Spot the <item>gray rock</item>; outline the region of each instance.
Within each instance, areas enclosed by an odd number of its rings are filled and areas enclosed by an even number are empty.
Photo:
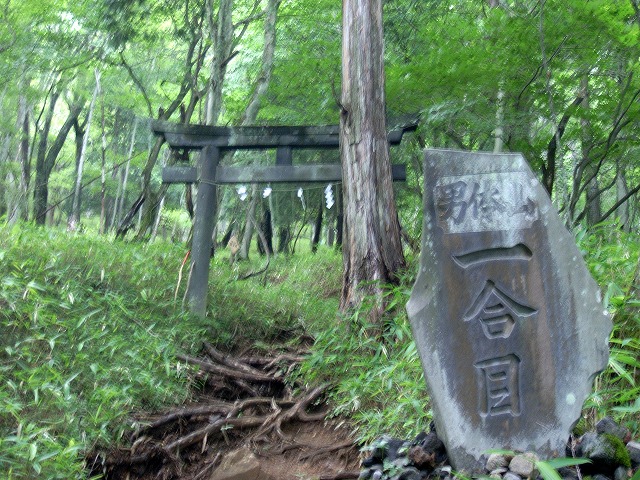
[[[508,468],[504,467],[502,467],[491,471],[490,474],[490,476],[497,476],[495,475],[502,477],[502,475],[503,475],[509,471]]]
[[[592,460],[594,468],[599,469],[614,469],[621,465],[628,467],[631,465],[627,450],[621,440],[614,436],[606,434],[597,434],[593,432],[588,432],[580,438],[581,455]]]
[[[444,150],[427,150],[425,158],[424,218],[420,268],[407,308],[431,398],[438,435],[446,446],[450,462],[456,470],[482,474],[485,464],[479,460],[488,446],[519,451],[536,451],[543,459],[563,455],[571,427],[580,416],[582,404],[591,391],[593,376],[607,366],[611,322],[601,301],[599,288],[589,273],[574,240],[555,211],[548,196],[521,155],[473,153]]]
[[[372,475],[371,478],[373,480],[379,480],[382,478],[383,474],[384,473],[380,470],[376,470]]]
[[[631,464],[634,469],[640,466],[640,443],[629,441],[626,446],[628,452],[630,456]]]
[[[503,476],[503,480],[522,480],[522,477],[512,472],[508,472]]]
[[[433,478],[439,478],[444,479],[450,476],[452,471],[451,467],[447,465],[444,466],[435,468],[431,476]]]
[[[376,460],[381,460],[385,459],[391,461],[406,454],[406,449],[409,443],[401,439],[395,438],[388,435],[383,435],[372,443],[371,450],[371,459]]]
[[[421,480],[422,476],[421,472],[417,469],[413,467],[406,467],[398,476],[398,480]]]
[[[573,468],[567,467],[562,467],[558,469],[557,470],[558,474],[565,480],[573,480],[578,479],[577,471]]]
[[[510,459],[505,455],[499,454],[490,454],[486,461],[485,468],[487,471],[492,472],[497,469],[507,467],[509,463]]]
[[[620,466],[622,467],[615,468],[617,469],[614,472],[614,480],[626,480],[630,477],[630,473],[628,468]]]
[[[226,455],[220,464],[213,473],[209,480],[265,480],[270,478],[263,473],[261,469],[260,463],[256,456],[248,449],[244,448],[230,452]]]
[[[624,441],[630,433],[628,429],[617,424],[612,418],[607,416],[601,419],[596,425],[596,429],[597,433],[602,434],[606,433],[611,434],[615,436]]]
[[[591,477],[592,480],[611,480],[610,478],[605,475],[601,474],[596,474]]]
[[[419,468],[424,469],[432,469],[436,466],[435,456],[435,452],[430,452],[426,450],[420,445],[415,446],[410,448],[408,453],[408,457],[412,464]]]
[[[535,453],[528,453],[518,454],[513,458],[509,464],[509,470],[513,473],[525,478],[534,478],[537,474],[536,466],[535,464],[539,459]]]
[[[358,476],[359,480],[367,480],[372,479],[375,472],[380,472],[380,476],[382,475],[383,467],[383,465],[375,465],[375,466],[361,470],[359,477]]]
[[[401,457],[397,458],[391,462],[391,465],[396,468],[402,468],[406,467],[409,463],[410,460],[406,457]]]

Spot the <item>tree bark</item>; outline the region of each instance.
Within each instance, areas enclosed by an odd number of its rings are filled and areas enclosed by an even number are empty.
[[[75,187],[74,191],[72,208],[71,213],[68,219],[67,226],[67,231],[76,231],[80,218],[80,207],[81,199],[82,179],[88,142],[90,134],[91,122],[96,101],[100,88],[100,72],[96,69],[95,74],[96,83],[89,109],[81,147],[76,175]]]
[[[25,221],[28,219],[28,193],[30,181],[31,169],[31,162],[29,148],[30,133],[29,112],[26,96],[21,94],[19,101],[19,110],[20,114],[19,119],[21,132],[20,141],[18,147],[18,157],[21,170],[19,207],[20,211],[18,216]]]
[[[166,190],[166,185],[160,186],[160,194],[152,191],[151,182],[151,174],[156,164],[163,140],[158,138],[149,153],[146,164],[143,170],[141,192],[118,226],[116,233],[116,238],[122,238],[133,226],[133,220],[142,207],[145,215],[140,212],[140,226],[137,235],[137,239],[142,239],[153,222],[155,211],[158,205],[148,200],[161,198]],[[182,104],[187,94],[195,88],[199,72],[203,62],[206,49],[200,49],[196,52],[197,47],[202,39],[200,35],[201,18],[193,18],[190,24],[191,34],[187,52],[184,62],[184,69],[178,93],[166,110],[160,108],[158,114],[158,120],[168,120]],[[193,109],[187,109],[187,119],[189,114],[193,113]]]
[[[291,228],[289,224],[285,226],[281,226],[278,231],[278,253],[288,254],[290,251],[289,246],[291,238]]]
[[[221,111],[222,101],[222,91],[226,72],[226,68],[232,52],[233,42],[233,25],[232,20],[233,4],[233,0],[220,0],[220,4],[218,8],[217,17],[215,19],[213,0],[208,0],[206,4],[211,40],[215,49],[210,69],[210,75],[207,99],[206,112],[206,125],[216,125]]]
[[[277,12],[282,0],[269,0],[267,7],[267,13],[265,21],[264,40],[265,41],[263,51],[261,72],[258,77],[251,97],[247,106],[243,114],[241,124],[246,125],[254,124],[257,117],[261,99],[268,87],[270,81],[274,57],[276,38],[276,30]],[[257,200],[257,185],[252,185],[251,198],[247,211],[244,234],[240,251],[240,258],[244,260],[248,259],[249,253],[249,247],[254,230],[253,225]]]
[[[384,82],[382,0],[343,0],[342,89],[340,131],[340,147],[343,177],[344,225],[343,262],[344,266],[341,305],[342,312],[358,307],[367,293],[375,297],[375,306],[371,314],[373,321],[380,319],[384,311],[382,284],[396,280],[396,275],[405,265],[393,188],[385,119],[385,86]]]
[[[557,127],[547,147],[546,163],[543,163],[542,168],[543,178],[542,182],[549,195],[551,196],[553,191],[553,187],[555,180],[557,157],[557,150],[568,123],[578,106],[582,103],[583,99],[582,95],[579,95],[566,110]]]
[[[278,10],[282,0],[269,0],[267,6],[264,33],[264,45],[262,57],[262,65],[260,73],[256,81],[252,96],[244,113],[241,121],[242,125],[249,125],[255,123],[262,98],[266,92],[269,85],[273,68],[274,56],[276,41],[276,26]]]
[[[239,258],[246,261],[249,257],[249,250],[254,231],[255,214],[258,198],[257,187],[254,183],[251,190],[251,196],[247,210],[245,222],[245,227],[240,249]]]
[[[274,252],[273,245],[272,212],[267,201],[265,206],[263,201],[263,218],[261,223],[260,228],[263,233],[264,237],[264,246],[261,241],[258,244],[260,253],[263,254],[273,255]],[[264,250],[266,247],[266,251]]]
[[[616,176],[616,197],[618,201],[624,198],[628,193],[628,188],[625,173],[618,165],[618,170]],[[629,203],[627,200],[617,208],[616,212],[622,229],[627,232],[630,232],[629,215]]]
[[[598,191],[598,185],[597,172],[591,172],[593,169],[590,159],[590,155],[592,148],[592,138],[591,123],[589,118],[590,108],[589,78],[587,73],[581,77],[581,95],[584,98],[581,104],[583,114],[581,120],[581,145],[582,161],[589,175],[593,177],[587,186],[586,193],[587,225],[592,226],[599,222],[602,214],[600,199],[600,195]]]
[[[138,118],[135,116],[130,145],[128,151],[127,160],[124,171],[121,175],[121,180],[118,185],[116,196],[114,202],[114,208],[111,223],[111,227],[115,226],[118,219],[119,218],[124,205],[124,201],[126,197],[126,191],[130,167],[130,163],[132,158],[134,149],[138,123]]]
[[[50,130],[56,103],[59,97],[59,93],[54,92],[50,98],[49,109],[45,118],[45,122],[42,129],[39,133],[40,139],[38,145],[38,150],[36,160],[36,172],[34,190],[34,219],[36,224],[44,225],[46,221],[48,194],[48,184],[49,178],[58,156],[63,146],[68,134],[83,108],[84,101],[79,101],[70,106],[68,116],[58,133],[53,145],[48,149],[48,137]]]
[[[323,211],[324,203],[322,198],[319,203],[318,210],[315,220],[311,244],[311,249],[312,253],[316,253],[317,251],[321,236],[321,232],[323,217]]]
[[[11,195],[7,190],[7,223],[11,225],[15,223],[18,219],[28,220],[28,192],[30,177],[29,134],[30,129],[29,120],[29,113],[27,99],[24,94],[20,94],[18,101],[18,109],[16,125],[16,129],[19,137],[17,146],[16,161],[20,166],[20,175],[16,195]],[[7,136],[6,140],[3,145],[3,154],[0,154],[0,162],[8,155],[10,143],[10,136]],[[10,171],[7,176],[7,185],[12,185],[16,183],[13,175]],[[12,202],[9,198],[14,197]]]
[[[496,99],[497,106],[496,111],[496,126],[494,130],[494,142],[493,153],[502,153],[504,142],[504,113],[505,101],[504,82],[502,79],[499,83],[499,87]],[[497,0],[491,4],[492,8],[499,6]]]
[[[99,229],[99,234],[105,234],[107,227],[107,223],[106,216],[107,218],[106,205],[107,201],[106,190],[106,157],[107,143],[105,127],[105,116],[104,93],[101,100],[101,144],[100,148],[101,168],[101,205]]]

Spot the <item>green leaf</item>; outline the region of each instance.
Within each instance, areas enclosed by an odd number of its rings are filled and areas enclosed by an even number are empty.
[[[571,466],[592,463],[591,459],[583,458],[578,458],[563,457],[559,458],[556,458],[545,461],[548,465],[555,469]]]
[[[536,462],[536,467],[540,473],[544,480],[562,480],[561,477],[553,467],[547,462],[543,461],[538,461],[540,462]]]
[[[29,455],[29,461],[32,461],[36,456],[38,448],[36,443],[31,443],[29,447],[30,452]]]

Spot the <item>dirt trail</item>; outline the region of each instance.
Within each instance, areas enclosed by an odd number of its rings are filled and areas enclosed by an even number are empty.
[[[205,343],[202,356],[197,357],[179,356],[181,361],[198,366],[197,383],[203,386],[195,402],[163,413],[137,418],[139,426],[130,436],[129,445],[106,452],[94,452],[87,458],[91,475],[102,474],[106,480],[126,479],[131,480],[161,479],[166,480],[210,480],[216,471],[226,468],[225,456],[242,448],[241,457],[256,456],[261,480],[346,479],[358,477],[359,453],[345,424],[324,419],[327,409],[323,402],[324,385],[310,389],[292,388],[285,382],[286,376],[303,357],[299,351],[284,351],[272,356],[230,356]]]

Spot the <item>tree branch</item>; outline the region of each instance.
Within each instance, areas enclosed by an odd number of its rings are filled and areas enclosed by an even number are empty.
[[[124,52],[119,52],[120,60],[121,65],[125,68],[133,82],[140,91],[147,106],[148,112],[149,117],[153,117],[153,109],[148,95],[144,86],[140,80],[137,76],[133,71],[132,67],[128,64],[124,56]]]
[[[547,192],[551,195],[555,178],[557,148],[560,140],[564,134],[567,125],[578,106],[583,102],[585,96],[579,95],[567,108],[557,127],[555,132],[548,145],[547,150],[547,157],[546,164],[543,163],[542,167],[543,175],[543,182]]]
[[[631,190],[623,197],[614,204],[608,211],[603,214],[599,220],[600,223],[605,220],[619,208],[623,204],[630,198],[640,191],[640,184],[639,184]]]

